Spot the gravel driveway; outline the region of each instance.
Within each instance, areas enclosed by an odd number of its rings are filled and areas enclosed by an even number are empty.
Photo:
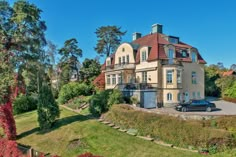
[[[191,112],[181,112],[177,111],[173,108],[165,108],[149,109],[149,111],[154,112],[164,113],[173,114],[178,114],[195,115],[203,115],[209,116],[228,115],[236,115],[236,104],[234,103],[228,102],[223,100],[219,100],[215,98],[207,98],[207,100],[216,104],[216,110],[211,112],[200,112],[202,111],[196,112],[197,111]]]

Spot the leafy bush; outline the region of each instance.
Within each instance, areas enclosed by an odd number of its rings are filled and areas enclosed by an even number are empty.
[[[92,86],[89,86],[83,83],[73,82],[71,82],[67,84],[62,87],[59,93],[59,103],[62,104],[66,103],[69,100],[73,98],[81,95],[85,95],[86,96],[92,94]]]
[[[136,96],[132,96],[131,99],[132,104],[138,104],[138,102],[139,102],[137,97]]]
[[[123,97],[123,95],[121,91],[117,89],[113,90],[113,92],[109,95],[108,104],[108,108],[109,108],[114,104],[119,104],[124,102]]]
[[[160,139],[164,141],[175,145],[184,147],[193,146],[196,148],[200,147],[203,148],[211,148],[212,154],[215,150],[220,151],[226,148],[236,147],[236,138],[233,138],[232,133],[226,130],[221,129],[217,129],[203,126],[201,121],[197,121],[191,120],[186,121],[178,118],[165,115],[158,115],[154,113],[151,113],[134,110],[133,108],[127,105],[113,105],[108,113],[104,114],[104,118],[120,126],[121,128],[128,129],[130,128],[137,129],[139,135],[147,136],[149,135],[156,139]],[[216,119],[216,122],[219,126],[219,121],[218,123]]]
[[[111,94],[112,90],[105,90],[103,91],[102,91],[93,96],[92,97],[90,101],[90,104],[89,109],[92,114],[96,115],[100,115],[100,114],[105,112],[108,111],[109,108],[107,104],[108,104],[109,95]]]
[[[24,95],[20,95],[14,100],[13,105],[13,112],[14,114],[18,114],[26,112],[37,109],[37,100],[30,96]]]

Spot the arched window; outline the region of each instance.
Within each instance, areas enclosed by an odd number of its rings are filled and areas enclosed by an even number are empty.
[[[173,94],[169,93],[167,95],[167,101],[172,101],[172,95]]]
[[[192,62],[197,62],[197,56],[195,52],[192,52],[191,54]]]

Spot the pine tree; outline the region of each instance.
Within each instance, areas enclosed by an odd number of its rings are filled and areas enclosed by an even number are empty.
[[[41,88],[40,91],[39,95],[38,112],[38,120],[40,128],[40,129],[45,130],[46,130],[52,127],[57,118],[59,117],[60,113],[59,108],[53,96],[51,88],[47,83],[43,83]]]

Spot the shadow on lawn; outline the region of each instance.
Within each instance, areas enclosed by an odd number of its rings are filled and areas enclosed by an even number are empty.
[[[20,139],[32,134],[36,133],[39,134],[43,134],[48,133],[57,129],[63,126],[69,125],[70,124],[74,122],[80,122],[85,121],[90,119],[94,119],[95,118],[91,115],[75,115],[73,116],[67,117],[59,119],[54,123],[52,128],[44,131],[41,131],[39,127],[31,129],[31,130],[26,131],[22,133],[17,136],[17,139]]]

